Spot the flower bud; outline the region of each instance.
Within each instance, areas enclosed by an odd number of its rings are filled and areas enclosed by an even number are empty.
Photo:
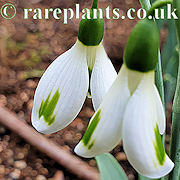
[[[147,72],[155,69],[156,64],[158,60],[158,53],[160,46],[160,39],[159,32],[155,23],[153,20],[144,19],[144,20],[139,21],[138,23],[132,31],[128,40],[125,50],[124,56],[124,60],[126,65],[129,69],[138,71],[143,72]]]

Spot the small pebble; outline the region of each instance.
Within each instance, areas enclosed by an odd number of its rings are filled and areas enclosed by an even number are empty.
[[[27,83],[27,87],[30,88],[35,88],[37,86],[36,82],[35,82],[32,80],[28,80]]]
[[[8,175],[10,173],[10,169],[6,168],[5,169],[5,175]]]
[[[8,142],[10,140],[10,136],[9,135],[5,135],[3,139],[3,140]]]
[[[132,174],[129,174],[128,177],[129,180],[134,180],[135,178],[136,177]]]
[[[24,153],[20,152],[19,152],[16,157],[16,158],[20,160],[24,158]]]
[[[44,175],[48,175],[48,170],[45,168],[41,168],[39,172],[40,172],[40,174]]]
[[[39,158],[35,160],[36,162],[42,164],[43,162],[43,160]]]
[[[66,152],[70,152],[70,147],[68,145],[64,145],[63,147],[62,145],[63,150],[68,151]]]
[[[34,177],[38,175],[38,172],[36,170],[32,170],[31,175]]]
[[[28,95],[24,92],[21,92],[20,97],[23,102],[27,102],[29,99]]]
[[[0,152],[4,151],[3,150],[3,148],[0,144]]]
[[[32,99],[27,102],[27,106],[28,110],[31,110],[33,106],[34,101]]]
[[[30,177],[25,177],[25,180],[32,180],[32,178]]]
[[[2,95],[0,95],[0,106],[6,106],[7,104],[7,100],[6,96]]]
[[[27,165],[25,161],[15,161],[14,163],[14,167],[18,168],[19,169],[23,169],[27,167]]]
[[[10,177],[14,179],[18,179],[20,177],[21,173],[22,172],[18,169],[15,169],[14,171],[10,173]]]
[[[47,180],[47,178],[46,177],[42,175],[38,175],[35,179],[36,180]]]
[[[9,149],[8,148],[4,154],[6,158],[12,157],[13,155],[14,154],[12,150]]]
[[[92,160],[89,161],[89,165],[95,167],[96,165],[96,161],[92,159]]]
[[[6,129],[2,126],[0,126],[0,134],[4,134],[6,131]]]
[[[5,167],[2,165],[0,165],[0,175],[6,174],[5,173]]]
[[[13,165],[14,163],[14,159],[12,158],[8,158],[7,161],[8,165]]]
[[[119,161],[126,161],[127,159],[127,158],[124,152],[119,152],[118,154],[117,152],[116,159]]]

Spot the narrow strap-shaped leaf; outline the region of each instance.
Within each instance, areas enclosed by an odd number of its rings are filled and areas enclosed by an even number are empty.
[[[105,153],[100,155],[95,158],[97,162],[99,170],[100,170],[101,178],[101,180],[111,180],[109,179],[116,180],[128,180],[128,178],[125,173],[124,171],[115,158],[109,153]]]
[[[150,1],[148,0],[139,0],[140,3],[143,9],[144,8],[145,10],[149,10],[151,6]]]
[[[173,103],[173,109],[172,122],[172,126],[171,145],[170,156],[173,161],[174,161],[175,165],[175,166],[172,172],[170,173],[169,180],[179,180],[180,178],[180,63],[178,72],[176,89],[175,96]],[[175,21],[176,25],[177,36],[179,48],[179,56],[180,54],[180,19],[177,20]],[[178,17],[179,18],[180,18],[180,1],[178,0],[173,0],[173,7],[177,9]]]
[[[165,70],[164,79],[165,92],[166,96],[165,95],[165,100],[166,110],[167,108],[169,103],[172,102],[172,98],[175,92],[177,80],[178,69],[179,63],[179,56],[178,47],[176,47],[174,51],[172,56],[171,57],[168,62],[167,67]]]

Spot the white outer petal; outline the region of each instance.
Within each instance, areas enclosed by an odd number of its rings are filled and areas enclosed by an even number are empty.
[[[92,72],[90,84],[91,93],[93,105],[95,110],[97,110],[102,101],[103,98],[111,86],[117,76],[117,73],[114,68],[111,62],[106,53],[102,44],[101,44],[97,47],[96,52],[96,57],[94,66]]]
[[[35,93],[34,104],[32,112],[32,124],[36,130],[42,133],[48,134],[53,133],[67,126],[77,115],[82,107],[85,100],[88,89],[89,82],[87,62],[86,61],[86,49],[81,43],[77,41],[75,45],[69,50],[63,54],[58,57],[48,68],[42,77],[39,83]],[[55,122],[49,126],[43,119],[43,115],[39,120],[38,114],[39,110],[42,100],[47,98],[51,91],[51,98],[57,90],[59,88],[60,97],[53,114],[56,114]]]
[[[159,131],[161,135],[164,134],[166,127],[166,120],[164,108],[162,102],[158,91],[155,85],[154,84],[154,88],[156,103],[157,112],[158,116],[157,121],[158,123]]]
[[[147,73],[142,79],[139,85],[127,104],[125,112],[123,119],[123,146],[126,154],[129,161],[136,170],[136,171],[145,176],[151,178],[158,178],[164,176],[170,172],[174,166],[172,162],[166,154],[165,157],[165,161],[161,166],[157,158],[156,153],[154,146],[155,138],[155,134],[154,130],[157,125],[157,120],[158,116],[156,106],[156,97],[154,91],[154,87],[153,83],[154,81],[154,77],[153,73]]]
[[[75,150],[76,154],[86,158],[93,157],[102,153],[108,152],[112,150],[115,146],[117,146],[121,139],[122,132],[121,131],[123,113],[127,102],[130,95],[130,93],[128,89],[128,85],[127,81],[128,73],[127,68],[123,65],[116,79],[106,95],[105,96],[98,110],[91,119],[89,126],[90,126],[93,121],[93,119],[96,115],[99,110],[101,110],[100,116],[100,120],[95,129],[87,145],[84,145],[83,138],[80,142],[76,147]],[[93,146],[89,149],[87,148],[94,142]]]

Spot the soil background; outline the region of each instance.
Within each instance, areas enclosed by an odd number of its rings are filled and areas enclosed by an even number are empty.
[[[0,106],[6,107],[10,110],[16,113],[21,120],[31,124],[30,117],[33,104],[34,93],[40,78],[44,71],[54,59],[67,50],[75,43],[77,39],[79,20],[74,19],[69,21],[67,25],[63,25],[62,20],[56,20],[52,17],[48,20],[34,20],[31,18],[27,20],[23,20],[23,8],[30,8],[71,8],[75,9],[75,3],[80,3],[81,10],[86,7],[90,9],[91,1],[87,0],[52,0],[33,0],[29,1],[19,0],[9,1],[17,7],[17,12],[16,17],[11,20],[7,20],[0,17],[0,83]],[[78,178],[69,172],[54,161],[50,159],[44,154],[38,151],[14,133],[0,125],[0,180],[11,180],[15,179],[24,180],[40,180],[53,179],[57,173],[61,173],[65,180],[78,180]],[[118,73],[123,59],[123,52],[128,37],[132,29],[138,20],[130,20],[126,18],[125,20],[105,20],[105,31],[103,44]],[[94,112],[92,106],[91,99],[87,99],[81,111],[76,119],[66,128],[52,135],[46,135],[48,138],[62,146],[65,150],[73,152],[74,147],[82,137],[87,127],[90,118]],[[122,14],[125,14],[127,9],[132,7],[136,9],[140,8],[139,0],[101,0],[98,6],[104,9],[108,6],[112,8],[120,8]],[[128,162],[122,148],[121,142],[112,152],[124,169],[130,180],[137,180],[137,175]],[[82,159],[88,162],[90,166],[96,167],[96,163],[94,159]],[[0,1],[0,6],[5,3],[7,1]]]

